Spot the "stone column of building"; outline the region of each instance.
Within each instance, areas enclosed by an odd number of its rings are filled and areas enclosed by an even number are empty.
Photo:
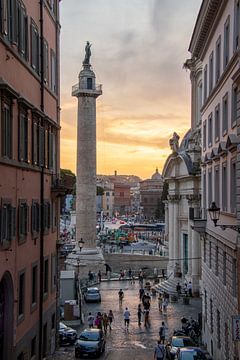
[[[174,255],[175,263],[181,264],[180,263],[180,261],[176,259],[178,259],[181,257],[179,252],[180,248],[180,243],[179,224],[179,218],[178,220],[179,212],[179,200],[177,196],[175,196],[174,203],[174,213],[173,218],[174,224],[173,229],[174,227]]]
[[[174,257],[174,230],[173,232],[174,226],[173,218],[174,214],[174,205],[169,196],[168,207],[168,215],[169,223],[168,221],[169,226],[168,230],[168,237],[169,255],[169,263],[168,270],[169,274],[168,275],[173,271],[174,265],[174,261],[172,260]]]
[[[165,206],[165,230],[164,228],[165,234],[165,239],[167,239],[169,234],[169,215],[168,202],[166,201],[164,202]]]
[[[188,259],[188,274],[187,274],[190,279],[192,275],[192,234],[191,221],[188,216]],[[190,209],[192,206],[192,200],[191,195],[187,195],[188,205]]]

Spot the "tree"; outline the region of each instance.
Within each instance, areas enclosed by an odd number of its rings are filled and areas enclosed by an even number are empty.
[[[104,189],[102,187],[98,186],[97,187],[97,191],[96,189],[97,193],[97,196],[103,196],[104,194]]]

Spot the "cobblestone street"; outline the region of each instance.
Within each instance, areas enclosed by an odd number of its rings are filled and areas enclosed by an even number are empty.
[[[102,296],[102,300],[101,304],[84,304],[84,310],[85,320],[90,310],[95,316],[97,311],[106,312],[112,309],[115,317],[112,332],[107,334],[106,343],[106,349],[105,354],[101,356],[102,359],[115,360],[122,359],[126,360],[131,359],[147,359],[153,355],[153,350],[158,338],[158,331],[162,320],[168,325],[168,336],[170,336],[175,328],[181,328],[180,320],[183,316],[188,317],[192,316],[196,320],[199,312],[201,312],[201,299],[191,299],[191,304],[187,306],[182,304],[182,300],[177,303],[170,303],[168,307],[167,315],[162,315],[158,310],[158,302],[156,297],[152,298],[150,315],[151,327],[147,329],[144,326],[138,327],[137,316],[137,306],[139,302],[139,295],[138,297],[139,286],[138,282],[132,284],[125,282],[114,281],[116,282],[103,282],[100,287]],[[61,347],[59,351],[50,359],[58,360],[67,359],[74,359],[74,346],[69,347]],[[129,333],[125,332],[123,320],[123,312],[126,306],[129,308],[131,315]],[[120,306],[118,300],[118,292],[121,287],[125,294],[123,305]],[[78,332],[87,327],[86,320],[84,325],[77,328]]]

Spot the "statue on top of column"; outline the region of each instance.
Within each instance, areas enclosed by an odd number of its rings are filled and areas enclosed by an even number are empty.
[[[170,148],[171,148],[173,153],[178,152],[179,146],[179,138],[180,138],[178,134],[175,132],[174,131],[173,136],[169,141]]]
[[[87,41],[85,48],[85,59],[84,57],[83,65],[89,65],[90,63],[91,49],[91,45],[93,45],[88,42],[90,41]]]

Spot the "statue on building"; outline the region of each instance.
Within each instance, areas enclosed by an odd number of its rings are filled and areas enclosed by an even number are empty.
[[[90,63],[91,49],[91,45],[93,45],[88,42],[90,41],[87,41],[85,48],[85,59],[84,57],[83,65],[89,65]]]
[[[174,131],[173,136],[169,141],[170,148],[171,148],[173,153],[176,152],[178,152],[179,146],[179,138],[180,138],[178,134],[175,132]]]

